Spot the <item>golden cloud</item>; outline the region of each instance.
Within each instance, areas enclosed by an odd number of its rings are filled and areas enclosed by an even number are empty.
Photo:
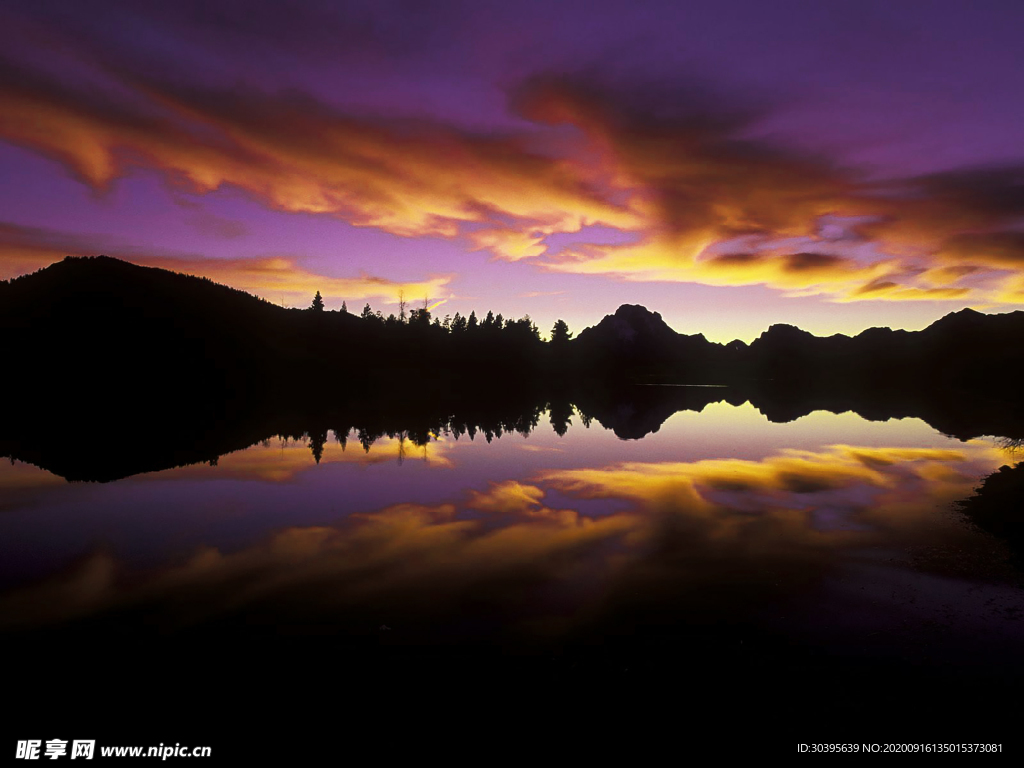
[[[403,236],[458,237],[505,260],[531,260],[547,270],[647,281],[697,282],[714,285],[765,285],[789,292],[844,300],[1018,301],[1015,291],[995,291],[983,281],[995,271],[1024,269],[1020,168],[954,172],[879,183],[829,161],[743,137],[755,118],[722,105],[614,88],[570,78],[535,77],[513,93],[512,108],[533,126],[521,131],[482,135],[445,123],[356,116],[297,93],[272,94],[246,88],[219,91],[145,79],[132,68],[106,69],[117,87],[84,95],[69,85],[7,65],[0,81],[0,137],[58,159],[90,187],[104,189],[135,164],[163,171],[168,182],[201,194],[225,186],[240,188],[274,210],[327,214]],[[318,289],[295,264],[272,260],[249,267],[240,264],[212,267],[234,284],[294,296]],[[583,244],[552,253],[548,235],[578,232],[592,224],[635,234],[640,242],[626,245]],[[974,276],[957,286],[935,284],[935,267],[975,270]],[[333,295],[369,296],[371,278],[337,282]],[[718,254],[725,244],[744,237],[754,242],[749,258]],[[857,219],[839,239],[823,234],[823,220]],[[436,294],[441,282],[412,285],[414,293]],[[10,258],[24,265],[44,257],[24,251]],[[850,250],[867,242],[876,246],[872,256]],[[803,244],[794,250],[782,244],[796,239]]]
[[[996,303],[1013,304],[1019,304],[1024,303],[1024,276],[1014,276],[1005,280],[1000,286],[999,291],[995,298]]]
[[[517,261],[542,255],[547,249],[544,240],[543,235],[531,232],[523,232],[512,229],[490,229],[473,232],[468,236],[476,250],[490,250],[496,257],[510,261]]]
[[[905,285],[893,280],[877,279],[863,285],[856,289],[853,295],[842,297],[840,301],[854,301],[859,299],[912,300],[934,300],[959,299],[968,297],[972,292],[970,288],[963,287],[957,288],[921,288]]]
[[[1020,230],[1024,204],[1019,192],[1023,170],[1016,168],[948,173],[882,184],[872,183],[822,159],[802,156],[738,137],[751,122],[717,105],[686,105],[680,113],[666,115],[666,100],[657,93],[645,104],[627,95],[560,78],[542,78],[525,89],[519,104],[526,115],[545,123],[577,125],[601,150],[601,155],[618,187],[633,193],[632,207],[646,215],[640,245],[578,246],[542,262],[547,268],[563,272],[612,275],[627,280],[681,281],[720,285],[762,284],[803,295],[821,295],[842,300],[952,300],[993,298],[991,291],[973,286],[937,290],[919,280],[919,274],[933,262],[988,272],[1024,264],[1024,234]],[[812,251],[782,252],[776,242],[794,238],[837,249],[873,241],[878,253],[872,259]],[[711,248],[744,236],[760,242],[757,253],[707,256]],[[860,219],[838,243],[820,232],[823,217]]]
[[[229,185],[243,189],[276,210],[340,215],[352,224],[377,227],[395,234],[455,236],[461,223],[490,221],[496,213],[558,231],[577,231],[583,224],[635,225],[639,220],[622,206],[612,204],[588,184],[586,170],[531,149],[523,138],[475,136],[438,124],[398,123],[347,116],[305,97],[290,95],[271,96],[253,91],[214,92],[134,80],[124,73],[122,85],[133,89],[135,98],[127,103],[81,99],[69,89],[33,76],[2,79],[0,86],[0,136],[58,158],[91,186],[104,189],[133,162],[163,170],[169,180],[201,193]]]

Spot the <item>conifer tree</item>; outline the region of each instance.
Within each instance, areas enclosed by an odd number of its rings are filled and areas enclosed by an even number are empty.
[[[568,326],[563,320],[559,319],[555,323],[552,329],[551,336],[551,345],[558,347],[562,347],[569,342],[573,335],[569,330]]]

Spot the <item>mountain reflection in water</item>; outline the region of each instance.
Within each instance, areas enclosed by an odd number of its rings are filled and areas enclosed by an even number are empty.
[[[3,563],[0,626],[9,637],[43,644],[56,638],[93,648],[114,636],[145,644],[152,638],[244,639],[292,636],[332,637],[363,654],[475,653],[492,665],[500,659],[552,657],[574,670],[612,667],[656,674],[694,658],[735,669],[771,667],[782,673],[847,658],[844,671],[855,677],[863,664],[969,667],[977,679],[1017,680],[1024,604],[1006,542],[970,526],[955,505],[1013,457],[996,440],[947,438],[916,418],[872,423],[852,414],[817,412],[787,424],[769,423],[753,406],[722,403],[676,414],[642,440],[622,440],[596,423],[582,429],[575,411],[560,415],[575,425],[562,435],[542,424],[528,435],[433,434],[421,445],[400,433],[361,444],[356,433],[268,439],[210,462],[143,474],[112,483],[67,483],[17,460],[1,466]]]

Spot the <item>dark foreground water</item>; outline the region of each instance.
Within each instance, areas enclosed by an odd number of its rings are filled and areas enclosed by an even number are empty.
[[[1024,593],[1009,543],[976,527],[957,507],[989,475],[1016,458],[995,436],[962,442],[914,418],[873,423],[851,413],[816,412],[787,424],[770,423],[754,407],[719,403],[677,413],[644,439],[622,441],[596,421],[584,428],[578,415],[562,437],[542,421],[529,435],[434,434],[424,446],[397,434],[362,446],[356,433],[317,440],[274,437],[209,463],[143,474],[108,483],[73,483],[20,461],[0,464],[0,627],[8,658],[8,695],[22,702],[22,729],[97,731],[121,742],[219,740],[221,752],[316,738],[369,739],[383,723],[414,722],[456,731],[472,722],[480,735],[557,727],[558,720],[670,722],[696,739],[708,725],[732,734],[771,733],[793,752],[794,740],[909,738],[1010,740],[1003,723],[1017,716],[1024,673]],[[84,454],[90,451],[90,435],[58,435]]]

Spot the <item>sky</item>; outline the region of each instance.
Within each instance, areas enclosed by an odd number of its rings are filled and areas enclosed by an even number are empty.
[[[1024,67],[1024,4],[1017,2],[740,1],[437,2],[95,1],[0,2],[0,280],[32,272],[69,255],[106,255],[212,278],[287,306],[307,306],[318,289],[329,308],[396,310],[400,293],[411,306],[436,305],[435,316],[473,311],[532,317],[544,334],[561,317],[577,332],[625,303],[644,304],[681,332],[750,341],[773,323],[792,323],[818,334],[855,333],[878,324],[915,330],[965,306],[996,313],[1024,308],[1024,108],[1020,82]]]

